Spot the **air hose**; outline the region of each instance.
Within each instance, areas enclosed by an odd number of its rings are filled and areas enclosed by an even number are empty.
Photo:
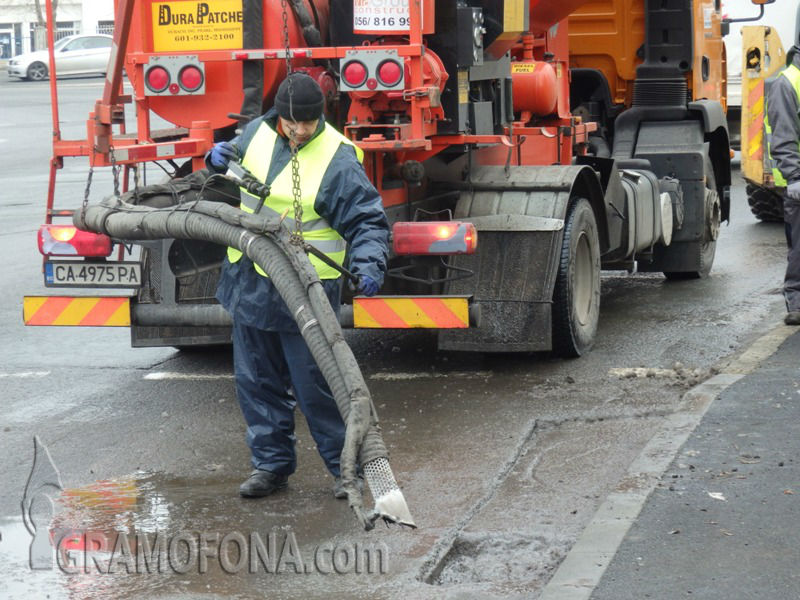
[[[115,239],[133,241],[173,238],[204,241],[237,248],[268,274],[296,321],[301,333],[330,388],[346,426],[345,440],[340,460],[342,481],[350,506],[363,528],[370,530],[378,518],[414,527],[413,519],[390,467],[386,448],[379,429],[377,415],[368,389],[354,355],[345,340],[336,315],[328,300],[316,271],[301,248],[289,241],[289,232],[277,218],[249,214],[226,204],[201,200],[184,201],[191,193],[178,199],[179,203],[166,208],[154,208],[126,203],[123,199],[109,198],[75,212],[73,223],[81,229],[105,234]],[[364,509],[361,493],[356,483],[358,463],[361,467],[375,502],[375,507],[368,511]]]

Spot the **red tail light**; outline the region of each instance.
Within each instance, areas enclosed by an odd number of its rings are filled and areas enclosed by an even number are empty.
[[[108,257],[112,251],[112,241],[108,236],[84,231],[73,226],[53,225],[41,225],[38,233],[37,240],[40,253],[45,256],[72,256],[95,257]]]
[[[145,77],[147,87],[154,92],[162,92],[167,89],[170,83],[170,76],[168,71],[164,68],[156,65],[148,70]]]
[[[401,81],[403,74],[403,69],[399,63],[393,60],[385,60],[378,68],[378,78],[382,84],[388,87],[392,87],[396,85]]]
[[[432,222],[398,222],[393,225],[393,248],[395,253],[399,255],[440,255],[473,254],[477,246],[477,230],[472,223],[453,221]]]
[[[192,65],[190,65],[183,68],[180,72],[178,79],[182,88],[190,92],[197,90],[202,86],[204,78],[203,74],[199,68]]]
[[[364,84],[368,74],[365,65],[358,61],[351,61],[345,65],[342,71],[342,77],[347,84],[352,87],[358,87]]]

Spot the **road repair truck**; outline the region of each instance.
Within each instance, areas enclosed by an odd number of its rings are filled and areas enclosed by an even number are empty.
[[[133,203],[148,190],[139,184],[161,166],[175,179],[203,169],[205,152],[267,109],[288,68],[314,76],[327,96],[326,118],[364,151],[364,169],[381,194],[392,228],[393,251],[385,285],[377,298],[346,297],[341,319],[359,328],[437,328],[439,348],[480,352],[553,350],[564,356],[578,356],[591,349],[599,326],[601,269],[664,273],[667,279],[701,278],[711,271],[721,221],[728,219],[731,153],[727,126],[723,24],[718,0],[284,0],[117,0],[113,49],[103,93],[87,119],[87,139],[63,140],[59,133],[56,72],[51,73],[54,137],[45,222],[38,235],[47,287],[80,289],[79,295],[26,297],[24,317],[28,325],[129,325],[134,346],[216,344],[230,341],[230,319],[213,298],[225,247],[177,239],[129,245],[75,229],[65,220],[82,208],[58,194],[57,174],[65,159],[88,158],[87,179],[98,167],[112,168],[124,201]],[[154,114],[171,124],[166,130],[150,127]],[[135,127],[126,121],[124,107],[135,108]],[[115,286],[131,291],[126,295],[99,292]],[[123,70],[134,92],[123,94]]]

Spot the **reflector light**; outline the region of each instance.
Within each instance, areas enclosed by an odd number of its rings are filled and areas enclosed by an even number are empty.
[[[342,71],[342,76],[345,82],[351,87],[358,87],[362,85],[367,78],[367,69],[360,61],[351,61],[345,65]]]
[[[180,88],[178,84],[177,83],[173,83],[169,85],[169,92],[174,95],[179,93],[180,92]]]
[[[158,66],[148,69],[146,76],[146,86],[154,92],[162,92],[169,86],[170,80],[169,72],[165,68]]]
[[[112,241],[108,236],[84,231],[73,226],[53,225],[41,225],[38,232],[37,239],[40,253],[45,256],[73,256],[96,257],[108,257],[112,251]]]
[[[397,85],[402,80],[403,70],[399,63],[393,60],[385,60],[378,68],[378,78],[383,85],[389,87]]]
[[[184,90],[191,92],[200,88],[203,83],[203,74],[200,69],[192,65],[188,65],[181,70],[178,77],[180,85]]]
[[[393,225],[392,231],[394,252],[398,255],[440,255],[473,254],[477,246],[477,230],[472,223],[453,221],[441,221],[437,222],[398,222]]]

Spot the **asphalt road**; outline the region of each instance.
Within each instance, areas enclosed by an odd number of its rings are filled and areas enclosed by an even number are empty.
[[[233,388],[230,352],[181,353],[168,349],[130,349],[127,329],[24,328],[21,317],[22,294],[44,293],[35,233],[44,216],[51,125],[47,84],[9,81],[0,73],[0,204],[4,216],[0,239],[4,285],[0,286],[0,407],[3,465],[0,481],[0,597],[114,598],[389,597],[536,597],[608,493],[617,487],[630,465],[668,417],[690,409],[683,393],[744,349],[755,336],[780,321],[783,306],[779,290],[786,255],[782,227],[757,223],[747,208],[740,179],[733,190],[732,224],[722,227],[713,274],[708,280],[668,283],[659,275],[606,274],[603,278],[600,332],[595,351],[580,360],[556,361],[545,356],[483,356],[437,353],[428,334],[353,334],[349,336],[374,396],[395,472],[419,529],[359,530],[345,503],[332,499],[329,480],[301,416],[298,420],[299,469],[286,492],[262,501],[245,501],[236,496],[237,485],[249,470],[244,431]],[[133,555],[160,535],[174,564],[145,574],[140,563],[117,565],[112,574],[96,566],[31,571],[28,561],[31,538],[22,521],[21,503],[33,464],[35,435],[47,449],[64,489],[56,503],[52,531],[73,528],[124,549],[126,540]],[[63,136],[82,136],[88,112],[102,90],[102,79],[65,80],[60,87]],[[78,207],[86,184],[86,165],[76,158],[59,175],[56,206]],[[221,547],[243,549],[248,558],[257,557],[259,538],[278,560],[275,565],[242,563]],[[40,536],[54,509],[42,502],[29,512]],[[90,195],[94,200],[111,193],[111,177],[97,172]]]

